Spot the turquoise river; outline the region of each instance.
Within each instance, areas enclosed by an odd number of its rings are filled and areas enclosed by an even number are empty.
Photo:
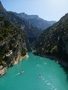
[[[0,78],[0,90],[68,90],[68,85],[67,76],[65,72],[62,67],[53,60],[51,60],[47,58],[45,58],[38,56],[33,55],[30,51],[28,54],[29,54],[29,58],[26,58],[19,62],[20,63],[8,69],[7,74],[1,77]],[[24,70],[24,72],[20,74],[18,73],[22,70]]]

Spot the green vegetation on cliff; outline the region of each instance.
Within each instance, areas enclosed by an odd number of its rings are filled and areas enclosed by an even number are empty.
[[[16,58],[20,59],[20,56],[24,56],[26,53],[26,51],[24,43],[24,37],[23,39],[24,35],[24,34],[22,30],[18,28],[16,28],[16,26],[6,19],[1,15],[0,16],[0,65],[4,66],[8,66],[8,67],[14,64],[15,60],[16,60],[18,59]],[[19,58],[18,57],[19,55]]]
[[[32,48],[34,44],[34,43],[37,39],[37,38],[40,34],[41,33],[40,29],[37,28],[32,26],[28,21],[24,19],[20,19],[19,17],[14,14],[16,13],[6,11],[6,10],[3,6],[1,2],[0,3],[0,65],[4,66],[8,66],[9,67],[13,65],[15,62],[16,64],[16,61],[20,60],[20,57],[26,54],[26,48],[30,49],[30,47]]]
[[[42,55],[50,55],[54,57],[56,57],[62,60],[61,62],[65,62],[67,67],[68,65],[68,12],[65,16],[60,19],[60,21],[59,21],[52,26],[46,29],[40,36],[37,42],[36,47],[37,54]]]
[[[25,18],[22,19],[15,14],[14,12],[10,12],[6,10],[5,9],[0,1],[0,14],[2,14],[5,18],[11,22],[12,22],[13,25],[19,29],[19,32],[21,28],[25,33],[25,42],[27,43],[26,46],[29,50],[35,43],[37,39],[37,38],[41,33],[42,32],[41,29],[39,29],[35,27],[32,26],[29,22],[30,21],[23,19]],[[28,45],[27,46],[27,44],[28,44]]]

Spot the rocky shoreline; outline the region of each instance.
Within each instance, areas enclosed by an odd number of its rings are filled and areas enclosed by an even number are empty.
[[[64,62],[65,61],[54,56],[44,55],[46,56],[42,56],[48,58],[49,58],[56,61],[56,63],[57,63],[63,66],[64,67],[68,68],[68,63]]]
[[[16,61],[15,59],[14,65],[18,64],[18,62],[25,58],[28,58],[29,57],[27,52],[25,56],[20,56],[20,58],[18,57]]]
[[[6,74],[7,70],[7,67],[4,67],[0,66],[0,76],[4,76],[2,75]],[[1,67],[2,67],[2,68],[1,69]]]
[[[59,65],[63,68],[67,75],[68,77],[68,63],[64,62],[65,61],[56,57],[57,56],[45,55],[37,54],[35,51],[34,54],[42,57],[52,59],[50,60],[55,60],[56,63],[61,64]]]
[[[1,64],[0,69],[0,76],[2,76],[6,74],[7,72],[8,67],[3,67]],[[18,57],[13,64],[14,65],[18,64],[19,62],[20,61],[25,58],[28,58],[29,57],[27,52],[25,56],[21,56],[20,58]]]
[[[68,68],[68,63],[64,62],[64,60],[57,58],[59,57],[49,55],[45,55],[37,54],[35,51],[34,54],[42,57],[49,58],[52,60],[53,60],[57,61],[55,62],[61,65],[66,68]]]

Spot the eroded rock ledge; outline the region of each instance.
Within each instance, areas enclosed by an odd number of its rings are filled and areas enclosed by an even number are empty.
[[[16,61],[14,57],[13,63],[12,61],[10,64],[12,63],[14,65],[19,64],[17,63],[25,58],[28,58],[29,57],[27,53],[26,55],[22,56],[19,55],[19,57],[18,55]],[[2,76],[6,74],[7,72],[8,67],[3,67],[1,64],[0,66],[0,76]]]
[[[2,75],[6,74],[7,70],[7,67],[0,66],[0,76],[4,76]]]

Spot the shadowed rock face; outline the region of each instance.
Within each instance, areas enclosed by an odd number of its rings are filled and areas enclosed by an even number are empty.
[[[46,55],[46,54],[51,56],[56,57],[60,59],[62,59],[58,62],[67,67],[68,67],[68,13],[59,20],[61,21],[59,21],[52,26],[45,30],[40,36],[37,42],[36,46],[37,54],[42,55]]]

